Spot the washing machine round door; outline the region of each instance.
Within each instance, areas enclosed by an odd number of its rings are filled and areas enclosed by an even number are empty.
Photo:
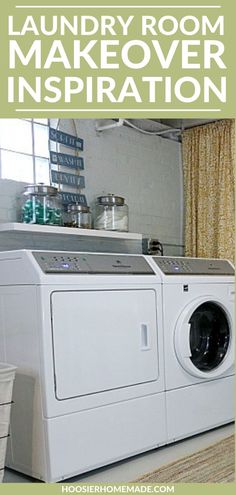
[[[175,350],[178,359],[182,367],[193,376],[209,379],[219,377],[229,370],[233,365],[234,358],[232,328],[232,318],[229,311],[220,301],[201,298],[196,300],[186,307],[179,318],[176,325],[174,339]]]

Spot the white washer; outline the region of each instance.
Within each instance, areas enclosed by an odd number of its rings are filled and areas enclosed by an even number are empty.
[[[14,469],[48,482],[58,481],[158,446],[167,442],[164,382],[161,282],[143,256],[117,255],[20,250],[0,253],[0,359],[18,366],[14,389],[11,428],[7,465]]]
[[[233,329],[234,297],[234,269],[230,262],[225,260],[164,257],[149,257],[151,265],[162,280],[165,377],[167,412],[167,428],[168,442],[174,441],[229,422],[234,420],[234,333]]]

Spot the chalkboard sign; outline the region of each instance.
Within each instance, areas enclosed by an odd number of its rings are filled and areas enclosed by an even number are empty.
[[[49,136],[50,140],[51,140],[65,146],[82,151],[83,151],[84,147],[84,143],[83,139],[74,136],[55,129],[50,127],[49,130]]]
[[[52,164],[60,165],[66,167],[82,170],[84,169],[84,159],[81,157],[79,157],[67,154],[54,152],[55,151],[50,151],[50,160]]]

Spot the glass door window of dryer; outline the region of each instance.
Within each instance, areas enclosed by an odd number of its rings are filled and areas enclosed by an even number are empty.
[[[195,367],[204,372],[207,372],[213,370],[219,366],[227,354],[230,340],[230,329],[226,314],[220,306],[212,302],[205,302],[196,309],[189,320],[190,328],[190,338],[191,360]]]
[[[56,397],[61,400],[101,392],[157,380],[158,376],[157,330],[156,315],[156,298],[154,290],[99,290],[55,292],[51,296],[54,367]]]

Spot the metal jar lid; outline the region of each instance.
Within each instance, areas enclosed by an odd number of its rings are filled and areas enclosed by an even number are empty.
[[[68,212],[69,212],[80,213],[78,212],[89,213],[90,211],[90,207],[80,204],[76,203],[74,204],[69,204],[67,208]]]
[[[105,205],[110,205],[108,206],[115,205],[120,206],[124,205],[125,201],[126,200],[122,197],[114,195],[115,194],[106,194],[108,195],[98,197],[97,200],[98,204]]]
[[[25,188],[24,194],[27,195],[38,195],[45,196],[47,195],[52,196],[56,196],[58,192],[57,188],[52,186],[47,185],[40,183],[38,184],[30,184],[26,186],[25,186],[24,190]]]

